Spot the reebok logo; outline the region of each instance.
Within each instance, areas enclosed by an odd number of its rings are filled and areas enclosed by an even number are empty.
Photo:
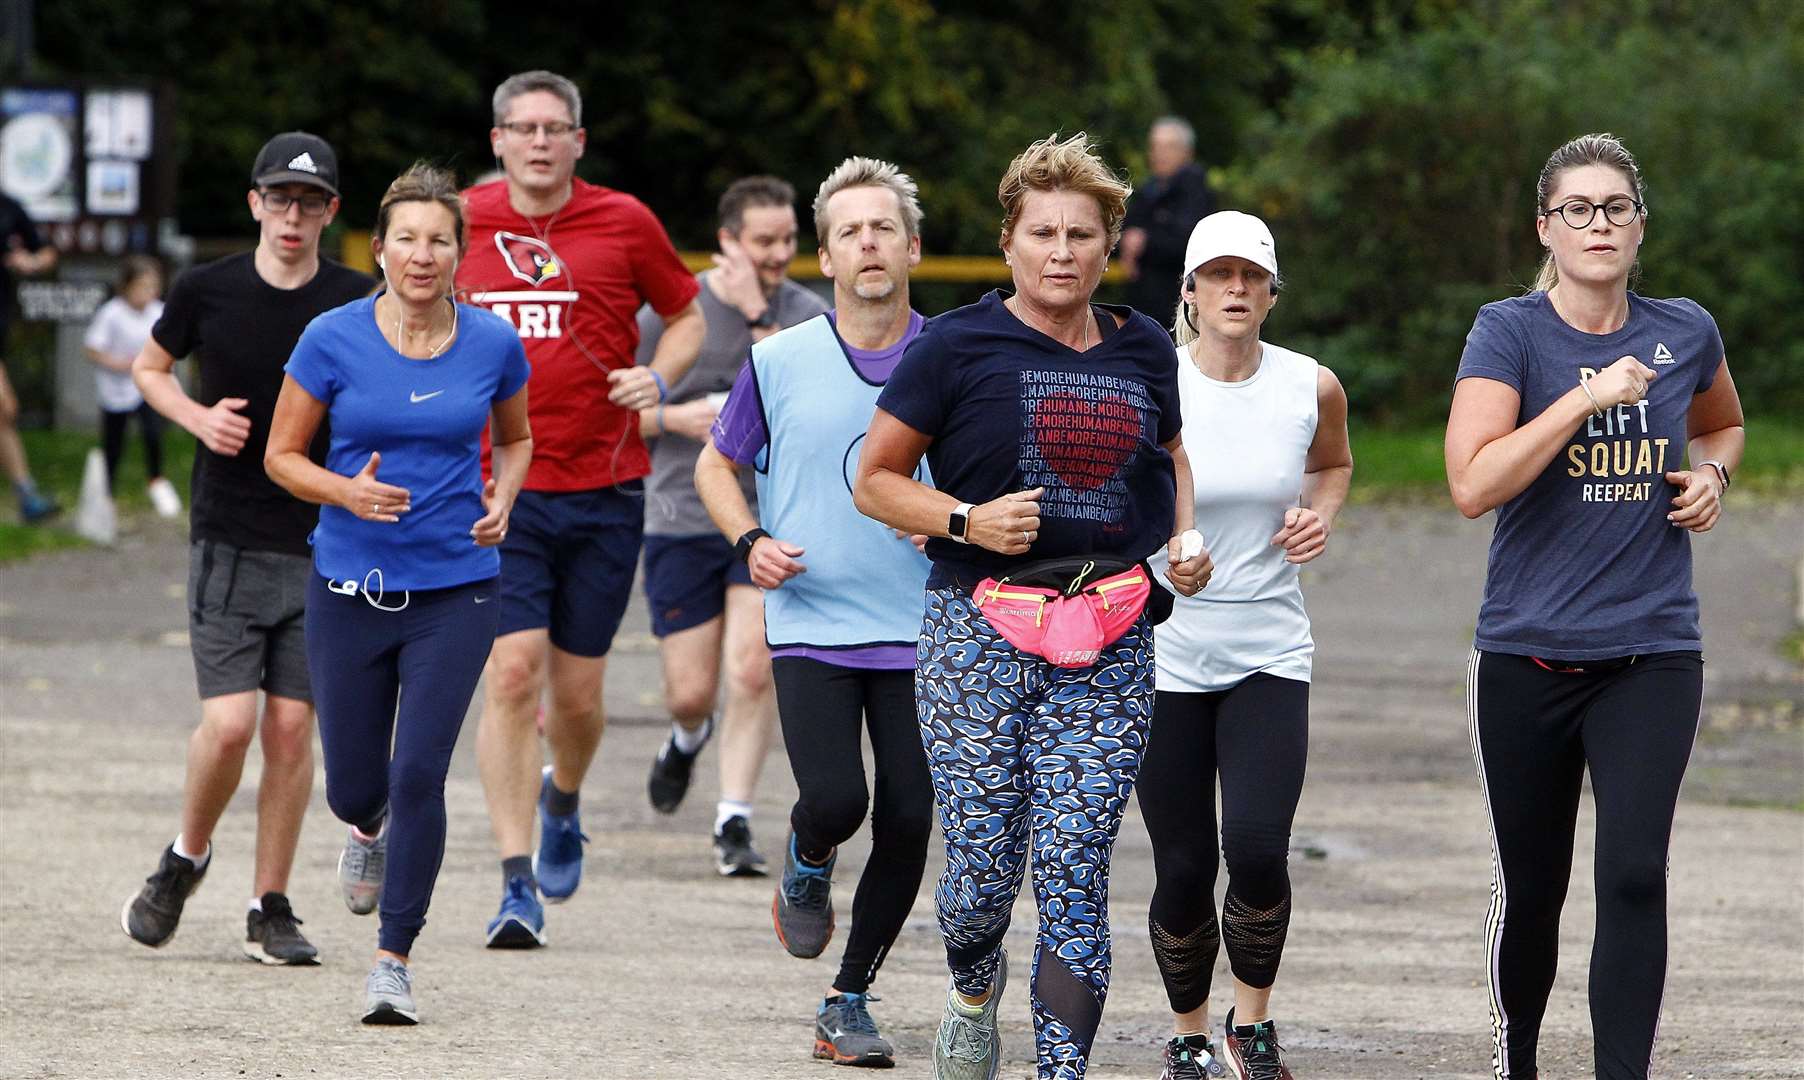
[[[302,171],[314,174],[319,172],[318,167],[308,152],[304,151],[289,161],[287,167],[292,170]]]
[[[419,403],[431,399],[444,393],[445,389],[441,389],[425,394],[420,394],[416,392],[410,392],[409,399],[411,403]]]
[[[1653,364],[1658,365],[1668,365],[1676,363],[1674,356],[1663,342],[1659,342],[1656,346],[1653,356]]]

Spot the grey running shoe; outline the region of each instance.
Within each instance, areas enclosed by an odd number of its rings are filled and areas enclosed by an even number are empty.
[[[894,1053],[891,1044],[881,1037],[867,1007],[868,1002],[879,1000],[876,996],[867,993],[837,995],[824,999],[817,1011],[813,1056],[839,1065],[886,1068],[894,1066]]]
[[[1001,1043],[996,1021],[997,1012],[1007,981],[1007,951],[1000,949],[991,995],[980,1008],[974,1010],[959,1000],[955,987],[949,984],[946,1007],[935,1042],[933,1063],[935,1080],[995,1080],[999,1073]]]
[[[766,860],[753,846],[749,824],[745,817],[736,814],[727,820],[714,835],[713,842],[717,855],[717,870],[723,876],[763,876],[767,875]]]
[[[379,905],[385,870],[388,825],[386,820],[375,839],[366,839],[353,827],[347,827],[347,839],[338,861],[338,878],[346,906],[353,914],[368,915]]]
[[[198,869],[188,860],[175,854],[171,844],[162,854],[158,868],[146,881],[143,887],[128,900],[122,911],[122,928],[132,939],[150,947],[159,947],[167,943],[175,934],[186,900],[199,886],[205,875],[205,867]]]
[[[779,941],[792,956],[807,959],[818,957],[830,942],[834,928],[834,917],[831,899],[831,873],[837,857],[837,850],[823,867],[807,866],[800,861],[796,849],[796,839],[792,829],[786,845],[783,876],[773,900],[773,921]]]
[[[1227,1071],[1215,1055],[1215,1048],[1205,1033],[1174,1037],[1165,1045],[1163,1053],[1163,1068],[1159,1080],[1211,1080],[1227,1076]]]
[[[1231,1007],[1225,1019],[1225,1043],[1231,1062],[1242,1080],[1293,1080],[1292,1074],[1282,1061],[1282,1048],[1278,1041],[1273,1021],[1267,1019],[1252,1025],[1235,1025],[1234,1011]]]
[[[313,965],[318,963],[318,950],[303,936],[298,927],[302,921],[296,917],[286,896],[276,892],[267,892],[260,899],[260,910],[247,911],[247,935],[243,950],[247,957],[269,965]]]
[[[385,956],[378,958],[366,981],[365,1005],[362,1022],[366,1024],[397,1025],[418,1024],[418,1015],[411,988],[411,975],[407,966]]]

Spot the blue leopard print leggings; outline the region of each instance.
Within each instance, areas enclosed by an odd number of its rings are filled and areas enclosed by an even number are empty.
[[[1110,982],[1110,946],[1107,903],[1110,854],[1139,768],[1153,707],[1153,634],[1144,617],[1087,669],[1064,669],[1017,650],[990,626],[962,588],[930,589],[917,654],[916,705],[946,847],[946,869],[935,898],[954,983],[964,995],[980,995],[990,986],[1030,848],[1040,928],[1030,979],[1040,1080],[1081,1080]]]

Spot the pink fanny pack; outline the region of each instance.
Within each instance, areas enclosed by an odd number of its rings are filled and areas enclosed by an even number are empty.
[[[996,631],[1019,650],[1044,658],[1058,667],[1081,668],[1094,664],[1102,650],[1120,638],[1138,619],[1146,607],[1151,590],[1151,578],[1143,565],[1135,564],[1107,576],[1089,580],[1097,565],[1094,560],[1061,560],[1032,566],[1001,579],[984,578],[971,593],[975,604]],[[1049,579],[1070,579],[1061,587],[1021,583]]]

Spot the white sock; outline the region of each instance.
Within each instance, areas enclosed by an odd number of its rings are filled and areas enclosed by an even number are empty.
[[[694,730],[687,729],[673,720],[672,727],[672,738],[678,750],[687,755],[693,755],[705,744],[711,731],[711,718],[698,725]]]
[[[261,913],[262,910],[260,897],[256,897],[249,900],[246,910]]]
[[[726,822],[731,818],[737,816],[745,818],[749,824],[753,811],[752,805],[746,802],[722,800],[717,803],[717,813],[714,826],[715,833],[719,834]]]
[[[203,870],[210,861],[211,847],[209,842],[205,851],[198,855],[192,854],[185,849],[182,836],[180,834],[171,845],[175,854],[185,859],[195,866],[196,870]]]

